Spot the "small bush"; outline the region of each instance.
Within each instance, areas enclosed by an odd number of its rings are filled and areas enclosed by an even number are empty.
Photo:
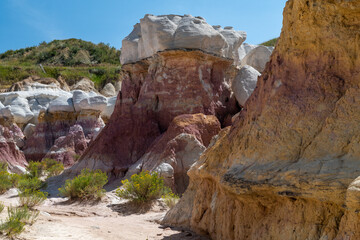
[[[170,208],[174,207],[179,200],[179,196],[171,192],[168,193],[162,196],[163,199],[166,205]]]
[[[47,173],[47,177],[50,177],[58,175],[64,170],[64,165],[62,163],[55,161],[57,160],[47,158],[42,161],[43,167],[45,170],[46,175]]]
[[[42,176],[44,169],[44,165],[40,162],[29,162],[28,169],[30,175],[35,178],[38,178]]]
[[[142,172],[138,174],[135,174],[131,176],[130,180],[123,180],[122,183],[123,184],[122,188],[116,189],[116,193],[119,197],[131,200],[132,201],[141,203],[157,199],[168,192],[170,192],[170,190],[164,186],[164,182],[162,178],[157,175],[159,174],[155,172],[151,174],[147,172]]]
[[[13,187],[17,187],[18,185],[19,180],[21,179],[21,175],[17,174],[11,174],[10,176],[12,184]]]
[[[18,184],[18,188],[21,192],[25,192],[26,190],[31,191],[37,191],[41,189],[45,185],[43,181],[36,177],[30,177],[25,175],[19,180]]]
[[[0,213],[3,211],[5,206],[4,205],[1,201],[0,203]]]
[[[0,226],[0,231],[5,234],[12,238],[12,237],[17,235],[21,233],[24,229],[25,224],[31,224],[35,221],[38,216],[39,212],[31,212],[27,207],[23,207],[19,208],[8,207],[8,216],[5,222],[3,222]]]
[[[7,171],[8,167],[7,163],[3,162],[0,162],[0,171],[8,172]]]
[[[80,199],[84,200],[95,199],[99,199],[103,196],[105,191],[103,187],[108,181],[107,174],[101,171],[102,170],[97,170],[91,171],[87,169],[83,169],[80,175],[71,180],[66,180],[65,185],[61,188],[59,188],[60,195],[65,197],[69,197],[71,199]]]
[[[9,172],[4,171],[0,171],[0,194],[2,194],[4,193],[13,186],[13,184],[11,178],[11,174],[7,173]]]
[[[31,209],[41,204],[47,199],[47,195],[49,195],[45,192],[37,191],[25,190],[25,191],[20,193],[19,196],[20,197],[19,200],[20,206],[25,206]]]

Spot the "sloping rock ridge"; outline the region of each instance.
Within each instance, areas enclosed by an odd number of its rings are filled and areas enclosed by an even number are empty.
[[[245,108],[230,129],[226,128],[219,133],[216,143],[206,151],[189,171],[190,184],[179,204],[168,213],[164,220],[165,224],[184,226],[199,232],[210,235],[212,239],[360,239],[360,197],[359,186],[360,166],[360,37],[360,1],[350,1],[288,0],[284,12],[283,29],[278,43],[258,82],[254,92],[245,104]]]

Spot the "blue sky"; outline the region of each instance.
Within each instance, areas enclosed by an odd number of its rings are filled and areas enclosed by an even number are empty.
[[[279,36],[282,24],[282,13],[286,0],[183,0],[57,0],[0,0],[0,52],[12,49],[17,49],[37,45],[43,41],[47,42],[56,39],[78,38],[96,43],[103,42],[120,49],[122,39],[131,32],[134,24],[147,13],[156,15],[165,14],[190,14],[194,16],[203,16],[210,25],[232,26],[237,30],[247,31],[248,37],[246,42],[256,44],[270,39]]]

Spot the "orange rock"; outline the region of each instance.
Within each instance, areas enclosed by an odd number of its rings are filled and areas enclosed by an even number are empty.
[[[199,232],[206,233],[215,239],[360,239],[360,219],[358,214],[360,207],[356,202],[359,197],[356,178],[360,175],[360,137],[360,5],[360,1],[337,1],[289,0],[284,11],[284,24],[280,39],[272,56],[257,84],[256,88],[228,134],[224,133],[215,144],[202,155],[197,163],[189,170],[190,184],[183,198],[177,206],[169,212],[165,218],[165,223],[190,227]]]

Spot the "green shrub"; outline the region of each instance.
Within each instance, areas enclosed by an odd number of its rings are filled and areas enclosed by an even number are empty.
[[[123,184],[122,188],[116,189],[116,193],[119,197],[131,200],[132,201],[141,203],[157,199],[167,193],[171,191],[164,186],[164,182],[162,178],[158,176],[158,173],[154,172],[151,174],[147,172],[142,172],[138,174],[135,174],[131,176],[130,180],[123,180],[122,183]]]
[[[48,193],[39,191],[32,191],[27,189],[19,194],[19,200],[20,206],[25,206],[31,209],[43,203],[47,198]]]
[[[83,169],[80,175],[71,180],[66,180],[65,185],[61,188],[59,188],[60,195],[65,197],[69,197],[71,199],[80,199],[84,200],[93,199],[99,199],[103,196],[105,191],[103,187],[108,181],[107,174],[99,170],[95,170],[91,171],[87,169]]]
[[[18,187],[18,183],[22,176],[18,174],[12,174],[10,175],[12,184],[13,187]]]
[[[42,161],[42,163],[44,168],[48,178],[49,177],[50,177],[58,175],[64,170],[64,165],[62,163],[55,161],[57,160],[47,158]]]
[[[7,171],[8,167],[7,163],[3,162],[0,162],[0,171],[8,172]]]
[[[25,192],[26,190],[33,191],[37,191],[41,189],[43,187],[45,187],[45,183],[38,178],[36,177],[30,177],[25,175],[23,176],[22,176],[18,183],[18,188],[21,192]]]
[[[44,165],[40,162],[35,162],[31,161],[30,163],[29,161],[29,164],[27,168],[29,172],[29,174],[33,177],[38,178],[42,176],[44,169]]]
[[[4,171],[0,171],[0,194],[2,194],[4,193],[13,186],[13,184],[11,178],[11,174],[7,173],[9,172]]]
[[[3,222],[0,226],[0,231],[4,234],[8,235],[11,238],[19,234],[24,230],[24,226],[27,224],[31,224],[35,221],[38,216],[39,213],[30,211],[27,207],[23,207],[19,208],[8,207],[8,216],[5,222]]]
[[[3,211],[5,206],[4,205],[1,201],[0,203],[0,213]]]
[[[179,200],[179,196],[178,195],[171,192],[168,193],[162,196],[163,199],[166,205],[170,208],[174,207]]]

